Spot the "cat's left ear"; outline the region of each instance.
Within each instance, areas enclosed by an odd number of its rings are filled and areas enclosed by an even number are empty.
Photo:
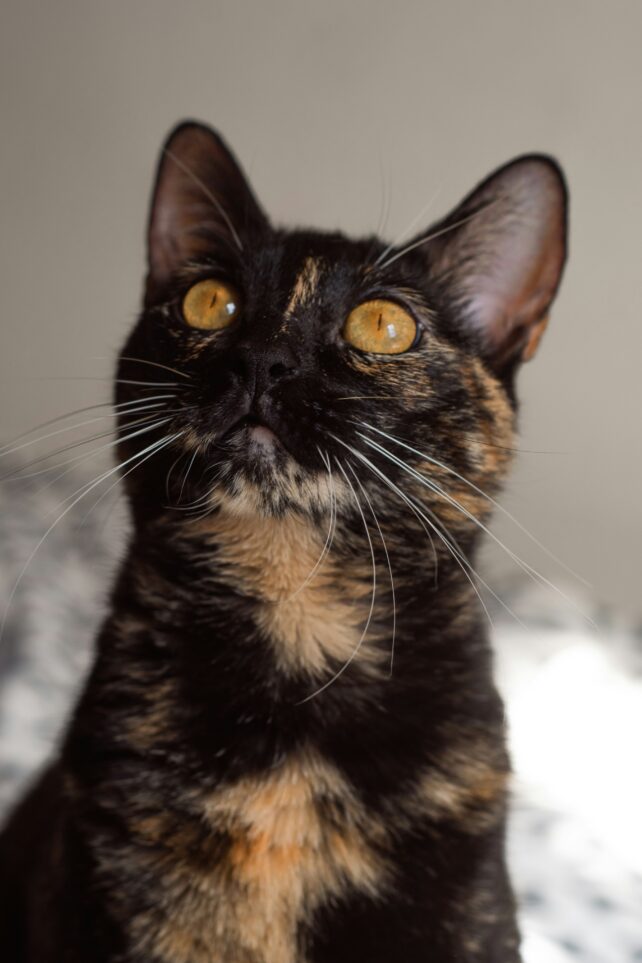
[[[161,295],[168,280],[185,264],[207,252],[219,249],[224,252],[242,253],[245,241],[254,233],[268,228],[268,222],[239,164],[220,136],[212,129],[200,123],[189,121],[179,125],[171,132],[162,148],[152,199],[148,229],[148,262],[147,301]]]
[[[547,324],[549,308],[559,286],[566,257],[567,211],[567,192],[562,172],[554,160],[544,155],[529,155],[517,159],[497,171],[478,186],[447,219],[430,230],[435,239],[426,241],[425,248],[430,274],[443,289],[446,297],[453,297],[465,324],[477,334],[487,361],[499,372],[532,358]]]

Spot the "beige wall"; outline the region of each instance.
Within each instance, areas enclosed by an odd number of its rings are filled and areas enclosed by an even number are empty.
[[[551,328],[538,359],[522,374],[523,444],[524,453],[504,502],[539,538],[595,584],[597,594],[642,612],[640,478],[642,210],[642,126],[640,119],[642,3],[565,0],[376,3],[359,0],[248,2],[81,0],[3,2],[0,46],[0,88],[3,97],[0,160],[1,318],[0,437],[5,438],[69,407],[106,397],[107,382],[42,379],[108,377],[111,360],[137,308],[143,264],[143,224],[156,150],[169,125],[188,115],[216,124],[241,156],[266,207],[280,220],[363,231],[377,226],[385,184],[391,201],[386,232],[394,236],[438,189],[433,214],[441,213],[492,167],[525,150],[556,153],[567,170],[572,196],[571,260]],[[560,572],[519,538],[510,543],[557,580]]]

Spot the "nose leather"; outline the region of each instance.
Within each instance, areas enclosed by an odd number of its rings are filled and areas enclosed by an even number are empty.
[[[238,346],[229,368],[244,385],[252,399],[257,399],[278,382],[296,374],[299,369],[299,361],[292,348],[286,342],[277,342]]]

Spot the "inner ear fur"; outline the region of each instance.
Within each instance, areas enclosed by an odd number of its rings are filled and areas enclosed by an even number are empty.
[[[268,222],[239,164],[220,136],[212,129],[198,122],[188,121],[177,126],[169,135],[162,148],[153,192],[148,227],[148,265],[147,298],[151,299],[160,293],[178,269],[211,249],[218,249],[226,256],[237,256],[242,253],[244,242],[252,233],[265,228]]]
[[[545,155],[528,155],[516,159],[495,172],[474,189],[448,217],[427,234],[425,248],[430,276],[454,299],[463,324],[476,334],[486,359],[498,371],[533,358],[547,323],[549,310],[560,283],[567,252],[567,190],[561,169],[553,159]]]

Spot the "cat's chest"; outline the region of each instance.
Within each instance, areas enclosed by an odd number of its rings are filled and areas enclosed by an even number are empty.
[[[331,538],[308,520],[296,517],[250,519],[222,513],[208,523],[215,546],[217,574],[247,601],[259,632],[273,653],[278,669],[288,673],[306,673],[320,678],[331,667],[352,658],[357,650],[360,662],[374,666],[382,660],[372,625],[364,638],[372,594],[373,575],[371,558],[341,564],[331,550]]]
[[[384,891],[386,876],[386,828],[366,810],[337,770],[311,749],[291,757],[276,770],[244,778],[194,799],[195,815],[189,822],[162,811],[133,820],[135,844],[132,858],[150,885],[150,898],[129,923],[130,940],[147,954],[145,958],[168,963],[299,963],[306,958],[301,934],[317,909],[328,901],[356,891],[373,897]]]

